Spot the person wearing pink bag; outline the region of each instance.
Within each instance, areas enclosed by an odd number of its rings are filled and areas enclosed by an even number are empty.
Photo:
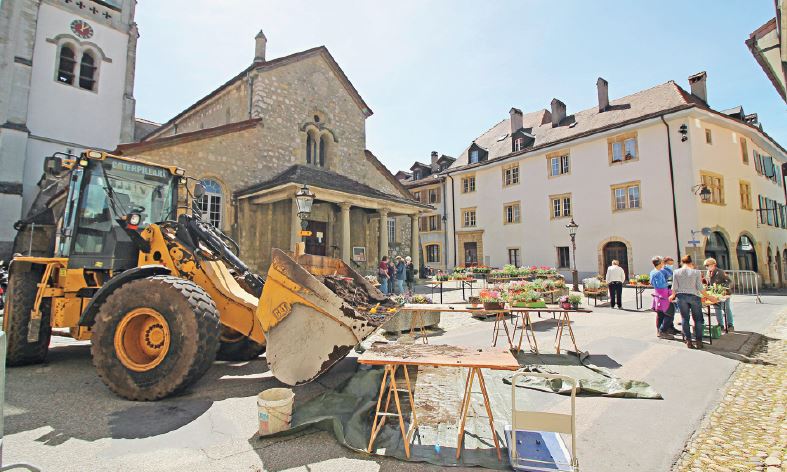
[[[653,256],[652,261],[654,268],[650,273],[650,282],[654,289],[652,308],[657,314],[656,322],[657,330],[657,334],[659,338],[673,340],[674,336],[670,332],[673,325],[673,316],[670,309],[671,304],[670,297],[672,293],[669,287],[667,279],[667,273],[664,269],[664,260],[659,256]]]

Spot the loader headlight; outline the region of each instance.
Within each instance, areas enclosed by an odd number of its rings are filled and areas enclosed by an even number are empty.
[[[133,213],[129,215],[128,220],[128,224],[132,226],[138,226],[141,221],[141,215],[139,214]]]

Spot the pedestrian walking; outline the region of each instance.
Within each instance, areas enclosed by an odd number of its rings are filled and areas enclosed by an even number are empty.
[[[612,260],[610,265],[607,270],[605,279],[608,284],[609,295],[611,307],[615,309],[616,304],[619,309],[622,309],[622,294],[623,284],[626,279],[626,274],[623,268],[619,267],[619,260]]]
[[[388,268],[388,256],[383,256],[378,266],[378,281],[380,284],[379,290],[384,294],[388,294],[388,283],[389,279]]]
[[[406,280],[408,295],[412,296],[414,287],[415,277],[415,270],[414,265],[410,256],[405,257],[406,269]]]
[[[704,265],[707,270],[706,279],[709,287],[716,284],[726,287],[728,293],[732,286],[732,281],[725,271],[718,267],[717,262],[714,258],[709,258],[704,261]],[[725,300],[720,300],[714,307],[717,321],[719,326],[726,326],[727,330],[734,331],[734,322],[731,304],[731,296]]]
[[[681,267],[674,271],[671,301],[677,300],[679,305],[682,318],[682,327],[684,339],[688,348],[693,349],[703,349],[702,337],[704,326],[702,311],[702,296],[712,301],[716,301],[715,297],[706,292],[702,283],[702,272],[696,269],[691,256],[686,255],[681,258]],[[694,320],[694,342],[692,342],[691,335],[690,319]]]
[[[673,322],[672,318],[674,313],[669,310],[672,303],[669,299],[671,294],[667,281],[667,276],[668,272],[664,270],[664,262],[662,258],[658,256],[653,256],[652,261],[654,268],[649,274],[650,282],[654,289],[652,308],[657,314],[656,320],[657,336],[663,339],[674,339],[672,332]]]
[[[401,256],[397,256],[395,265],[396,267],[396,275],[395,279],[396,281],[395,290],[397,294],[404,294],[404,285],[406,278],[406,264],[404,260]]]

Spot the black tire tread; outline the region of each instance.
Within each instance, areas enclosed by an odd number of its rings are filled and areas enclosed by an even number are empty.
[[[119,396],[130,400],[143,401],[152,401],[179,394],[203,375],[211,366],[216,357],[219,346],[220,323],[219,314],[214,302],[204,290],[192,281],[168,275],[158,275],[133,281],[115,290],[99,308],[93,332],[94,341],[91,348],[94,364],[99,376],[109,389]],[[114,333],[104,332],[109,321],[118,314],[111,308],[114,303],[110,303],[111,299],[137,298],[141,296],[140,287],[152,282],[169,286],[179,292],[192,308],[196,320],[198,332],[196,338],[185,340],[191,343],[197,343],[197,355],[191,362],[187,371],[167,379],[160,379],[153,388],[143,390],[117,385],[110,379],[113,369],[126,369],[116,359],[114,348],[104,347],[95,338],[102,336],[114,336]]]
[[[39,266],[27,264],[12,263],[10,270],[6,310],[3,315],[8,318],[7,323],[7,341],[6,364],[10,366],[20,366],[41,363],[45,361],[48,351],[51,335],[49,302],[42,302],[41,310],[42,316],[38,342],[30,344],[27,339],[28,333],[28,326],[38,287],[43,272]]]

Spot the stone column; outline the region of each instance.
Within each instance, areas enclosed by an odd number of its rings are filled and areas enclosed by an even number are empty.
[[[341,250],[342,258],[347,264],[351,263],[352,252],[351,241],[351,228],[350,215],[351,203],[344,202],[339,204],[341,212]]]
[[[380,241],[379,258],[382,259],[382,257],[388,255],[388,235],[387,224],[389,209],[385,208],[378,210],[380,215],[380,232],[379,239]]]
[[[301,241],[300,232],[301,229],[300,222],[298,215],[297,203],[294,195],[291,199],[291,250],[295,252],[295,244]]]
[[[419,267],[420,262],[419,257],[420,252],[419,235],[419,226],[418,228],[419,215],[417,214],[410,215],[411,223],[411,256],[414,267],[416,270],[416,274]]]

